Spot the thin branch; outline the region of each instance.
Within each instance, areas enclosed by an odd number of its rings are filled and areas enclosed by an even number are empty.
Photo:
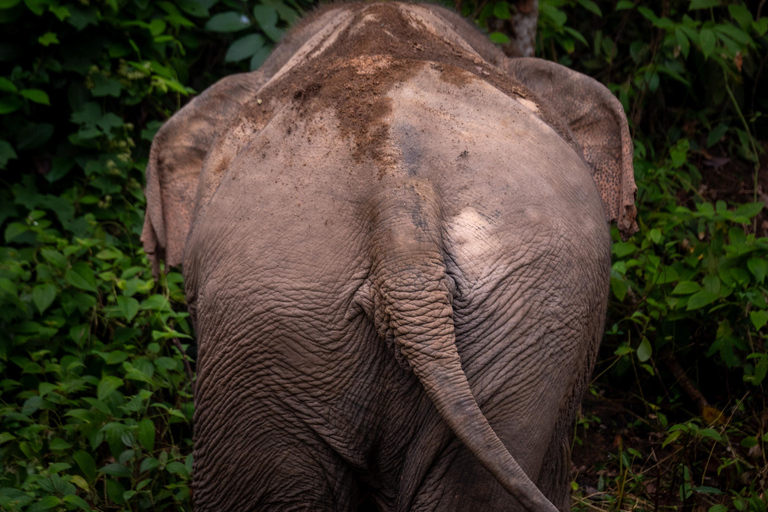
[[[193,393],[194,393],[194,375],[188,358],[186,353],[183,348],[181,342],[176,338],[172,338],[172,341],[176,347],[182,355],[183,361],[188,378],[189,378]]]

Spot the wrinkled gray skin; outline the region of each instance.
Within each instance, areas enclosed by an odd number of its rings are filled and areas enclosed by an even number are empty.
[[[195,99],[163,127],[154,141],[147,176],[147,217],[142,240],[157,272],[159,258],[171,265],[183,263],[189,307],[198,335],[193,495],[196,511],[307,510],[354,510],[364,502],[383,510],[569,510],[569,433],[597,353],[608,295],[610,239],[608,221],[616,220],[625,237],[635,231],[630,140],[622,107],[601,84],[554,64],[534,59],[508,59],[456,15],[439,7],[389,3],[332,5],[300,24],[259,71],[225,78]]]

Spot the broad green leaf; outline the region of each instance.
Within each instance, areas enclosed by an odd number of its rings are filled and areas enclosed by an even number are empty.
[[[151,419],[144,418],[139,424],[137,437],[140,444],[150,452],[154,451],[155,439],[155,426]]]
[[[708,148],[719,142],[728,130],[728,126],[724,123],[720,123],[716,128],[709,133],[707,140],[707,146]]]
[[[49,449],[56,451],[66,450],[71,449],[72,445],[60,438],[56,438],[51,440],[49,444]]]
[[[650,21],[654,24],[658,23],[659,18],[658,17],[653,10],[647,7],[638,7],[638,12],[644,17]]]
[[[616,5],[615,10],[617,11],[629,9],[634,8],[634,3],[628,0],[620,0]]]
[[[715,294],[719,294],[720,292],[721,284],[720,280],[718,276],[713,274],[708,274],[703,280],[703,285],[706,290]]]
[[[99,469],[99,472],[112,476],[116,477],[120,477],[129,478],[132,476],[130,470],[125,466],[121,464],[117,463],[111,463]]]
[[[120,310],[124,318],[129,322],[131,322],[138,312],[140,307],[138,300],[132,297],[119,296],[117,299],[117,303]]]
[[[17,286],[13,282],[6,278],[0,278],[0,289],[13,296],[18,295],[18,290]]]
[[[33,102],[46,105],[50,105],[49,95],[45,91],[38,89],[24,89],[20,91],[21,95],[26,98]]]
[[[727,7],[732,18],[738,22],[742,29],[747,30],[752,22],[753,18],[752,14],[744,5],[738,4],[732,4]]]
[[[112,501],[118,504],[124,504],[125,502],[124,496],[125,490],[124,486],[116,480],[112,479],[106,479],[107,494]]]
[[[713,31],[707,28],[703,28],[699,34],[699,39],[702,52],[707,59],[712,53],[715,47],[716,41],[716,37]]]
[[[32,293],[33,299],[34,302],[41,314],[52,304],[56,296],[56,289],[55,285],[49,283],[35,286]]]
[[[267,35],[269,39],[276,43],[280,42],[284,35],[284,31],[276,26],[263,26],[262,30],[266,36]]]
[[[65,268],[67,261],[65,256],[60,252],[50,248],[41,249],[40,253],[45,260],[59,268]]]
[[[108,352],[97,352],[97,354],[103,358],[107,364],[117,364],[121,363],[126,360],[129,356],[126,352],[119,350],[113,350]]]
[[[612,276],[610,279],[611,288],[615,296],[619,301],[623,301],[625,297],[628,290],[629,286],[626,280],[617,278]]]
[[[740,443],[742,447],[746,448],[750,448],[757,445],[758,444],[758,440],[753,436],[749,436],[742,439],[741,443]]]
[[[143,460],[140,467],[140,472],[143,473],[149,471],[158,467],[160,463],[155,457],[150,457]]]
[[[646,362],[651,357],[652,353],[652,347],[650,341],[644,337],[639,346],[636,352],[639,362]]]
[[[761,36],[765,35],[768,30],[768,16],[763,16],[757,21],[752,22],[752,28],[757,34]]]
[[[768,263],[765,259],[757,258],[750,258],[747,262],[747,266],[750,271],[754,276],[756,281],[761,284],[763,283],[768,273]]]
[[[756,386],[760,386],[768,373],[768,355],[764,354],[752,354],[747,358],[755,358],[759,361],[755,364],[754,372],[750,379],[751,383]],[[747,376],[745,374],[745,381],[747,380]]]
[[[4,77],[0,77],[0,92],[4,92],[9,93],[17,92],[17,87],[8,79]]]
[[[698,434],[704,437],[707,437],[715,440],[721,442],[723,441],[723,437],[715,430],[710,428],[699,429]]]
[[[176,3],[183,11],[192,16],[209,18],[209,9],[219,2],[219,0],[176,0]]]
[[[0,169],[4,168],[7,164],[9,160],[18,158],[17,154],[11,144],[4,140],[0,140]]]
[[[167,464],[166,468],[168,472],[179,475],[183,477],[190,477],[186,467],[182,462],[174,461]]]
[[[82,346],[88,338],[90,333],[90,326],[87,324],[79,324],[71,327],[69,331],[69,336],[78,346]]]
[[[768,323],[768,310],[762,310],[758,311],[750,311],[750,319],[756,330],[759,330]]]
[[[682,281],[676,286],[672,292],[672,294],[682,295],[686,295],[695,293],[701,290],[701,286],[697,283],[688,281]]]
[[[58,21],[63,21],[70,17],[71,13],[67,7],[61,6],[49,5],[48,10],[56,16],[60,20]]]
[[[681,430],[677,430],[675,431],[670,433],[662,444],[662,448],[664,448],[668,445],[676,440],[680,437],[683,431]]]
[[[19,223],[16,222],[9,224],[6,228],[4,235],[6,242],[10,242],[17,237],[28,231],[29,229],[26,225]]]
[[[34,498],[17,489],[8,487],[0,487],[0,507],[4,507],[6,509],[11,510],[12,506],[15,509],[26,506],[34,500]]]
[[[688,153],[690,149],[690,141],[686,138],[681,138],[670,150],[670,154],[672,161],[673,167],[678,168],[685,164],[687,160]]]
[[[67,495],[62,498],[63,502],[76,506],[82,510],[86,511],[90,511],[92,510],[88,504],[85,500],[78,496],[73,494],[74,495]]]
[[[602,11],[596,3],[591,0],[576,0],[580,5],[589,11],[601,17],[603,16]]]
[[[681,52],[686,59],[689,55],[690,47],[690,43],[688,38],[685,33],[680,27],[675,29],[675,36],[680,46]]]
[[[152,337],[154,341],[165,339],[176,338],[192,338],[189,335],[170,329],[164,332],[162,331],[158,331],[152,330]]]
[[[162,311],[171,311],[169,300],[165,296],[158,294],[149,297],[141,302],[140,308],[143,310]]]
[[[153,36],[156,37],[160,36],[166,30],[167,24],[162,19],[156,18],[149,23],[148,28]]]
[[[570,27],[564,27],[564,29],[567,33],[571,35],[583,44],[587,46],[589,45],[587,41],[583,36],[583,35],[576,30]]]
[[[509,4],[506,1],[496,2],[494,8],[493,13],[495,17],[504,20],[508,20],[512,18],[509,8]]]
[[[271,52],[271,47],[265,46],[255,53],[251,59],[250,64],[250,70],[253,71],[257,70],[266,60]]]
[[[744,45],[751,43],[751,39],[746,32],[732,25],[728,24],[720,24],[714,27],[717,32],[725,34],[737,42]]]
[[[692,310],[699,309],[713,302],[718,299],[718,295],[707,290],[701,290],[690,297],[687,306],[687,310]]]
[[[272,6],[277,11],[279,15],[282,20],[289,24],[293,24],[299,17],[298,12],[282,0],[262,0],[261,3]]]
[[[136,380],[152,384],[151,375],[149,376],[135,367],[131,366],[126,368],[125,378],[131,380]]]
[[[87,291],[96,292],[97,290],[96,278],[91,268],[85,262],[77,262],[65,273],[65,280],[74,287]]]
[[[0,98],[0,115],[8,114],[17,110],[23,106],[23,102],[16,96],[5,96]]]
[[[276,26],[278,19],[277,11],[270,5],[262,4],[260,5],[256,5],[253,9],[253,14],[256,21],[263,30],[274,27]]]
[[[613,244],[612,249],[613,254],[617,257],[621,258],[628,255],[633,253],[637,250],[637,246],[631,242],[621,242]]]
[[[556,27],[562,27],[567,20],[567,14],[550,3],[541,2],[539,5],[540,12],[540,16],[543,17],[549,18]]]
[[[263,37],[259,34],[250,34],[233,42],[228,49],[225,57],[225,61],[230,62],[237,62],[251,57],[264,47],[265,42]]]
[[[750,219],[755,216],[762,211],[765,206],[765,204],[761,202],[757,202],[753,203],[747,203],[739,206],[734,213],[734,217],[745,217]]]
[[[88,410],[84,409],[71,409],[65,413],[65,416],[68,416],[79,419],[84,422],[88,423],[93,422],[94,418],[94,413]]]
[[[123,385],[123,381],[117,377],[109,375],[106,375],[101,381],[98,386],[97,391],[97,397],[99,401],[103,400],[116,390]]]
[[[491,32],[493,33],[489,34],[489,39],[493,42],[499,44],[506,44],[511,42],[511,41],[508,36],[500,32]]]
[[[27,509],[27,512],[40,512],[44,511],[49,510],[57,506],[61,503],[60,499],[54,496],[45,496],[39,501],[35,503]]]
[[[119,97],[121,92],[121,85],[120,81],[113,78],[108,78],[99,72],[92,75],[92,79],[94,86],[91,92],[94,97],[102,97],[106,96]]]
[[[119,249],[112,247],[108,247],[96,253],[96,258],[104,260],[110,260],[118,258],[124,255]]]
[[[243,14],[233,11],[226,12],[214,15],[205,25],[205,29],[215,32],[234,32],[242,30],[251,26],[251,21]]]
[[[46,47],[52,44],[60,44],[56,33],[51,32],[47,32],[38,38],[38,42],[42,45]]]

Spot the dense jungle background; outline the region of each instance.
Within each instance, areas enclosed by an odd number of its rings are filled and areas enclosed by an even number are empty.
[[[150,141],[160,125],[192,96],[226,74],[258,68],[287,28],[312,5],[307,0],[0,0],[0,466],[0,508],[7,511],[84,510],[189,510],[192,433],[192,356],[193,335],[185,311],[181,273],[172,271],[154,280],[139,241],[145,201],[142,190]],[[768,424],[765,390],[768,367],[768,153],[768,8],[765,0],[541,0],[536,54],[589,74],[608,86],[624,104],[634,139],[640,232],[624,243],[614,232],[611,305],[597,371],[574,432],[573,505],[576,510],[766,511]],[[458,0],[456,7],[503,47],[509,43],[509,20],[517,7],[504,1]]]

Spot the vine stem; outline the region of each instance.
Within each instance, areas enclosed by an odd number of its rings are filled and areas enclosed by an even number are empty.
[[[754,175],[754,181],[753,202],[757,202],[757,195],[759,171],[760,166],[759,159],[759,155],[755,141],[752,136],[751,131],[734,95],[728,83],[728,77],[725,68],[723,71],[725,88],[732,102],[748,136],[756,159]]]
[[[172,338],[172,341],[176,347],[181,353],[185,369],[190,382],[193,393],[194,393],[195,382],[194,381],[194,374],[191,368],[188,357],[182,346],[181,342],[176,338]]]

